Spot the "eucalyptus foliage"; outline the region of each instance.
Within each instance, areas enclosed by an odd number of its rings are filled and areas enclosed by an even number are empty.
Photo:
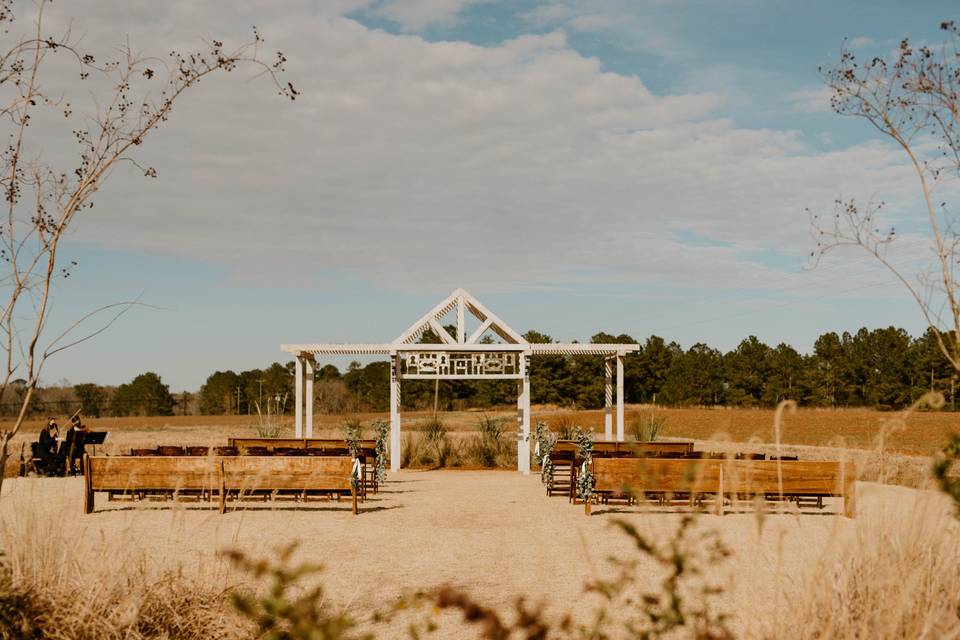
[[[553,478],[553,465],[550,456],[553,447],[557,440],[557,435],[551,431],[548,423],[541,421],[537,423],[535,431],[535,439],[536,445],[535,454],[541,466],[541,479],[545,484],[549,484]]]
[[[575,430],[574,438],[577,442],[579,449],[579,457],[583,461],[581,469],[577,479],[577,497],[585,501],[591,499],[595,485],[595,479],[591,469],[592,454],[593,446],[593,432],[586,432],[578,426]]]
[[[378,420],[373,423],[373,428],[376,435],[375,447],[376,459],[375,468],[376,480],[378,484],[386,481],[386,456],[387,442],[389,431],[389,424],[382,420]]]

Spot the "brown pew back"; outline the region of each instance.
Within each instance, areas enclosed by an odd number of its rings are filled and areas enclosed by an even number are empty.
[[[241,496],[247,491],[314,491],[350,493],[353,499],[353,514],[357,513],[356,494],[350,481],[353,465],[351,458],[305,456],[301,457],[214,456],[126,457],[84,457],[85,484],[84,513],[93,513],[93,494],[98,491],[117,492],[156,491],[187,492],[208,492],[211,497],[215,492],[220,497],[220,513],[225,512],[225,501],[230,494]]]
[[[645,458],[641,459],[597,458],[592,461],[596,492],[620,493],[628,488],[635,492],[734,495],[836,496],[844,498],[844,514],[852,518],[855,513],[855,499],[854,486],[856,471],[854,464],[829,461],[783,461]],[[718,512],[722,512],[722,500],[718,500]],[[589,500],[586,507],[587,514],[590,508]]]

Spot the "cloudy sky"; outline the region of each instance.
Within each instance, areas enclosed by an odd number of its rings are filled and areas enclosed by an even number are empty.
[[[913,269],[925,260],[919,194],[902,156],[861,122],[833,115],[816,67],[835,62],[844,43],[862,56],[887,55],[903,37],[938,43],[938,24],[957,13],[948,2],[904,3],[626,1],[365,0],[272,2],[80,0],[51,5],[50,26],[70,26],[85,48],[106,57],[128,37],[133,49],[160,56],[216,38],[238,45],[256,24],[270,49],[281,49],[289,60],[287,76],[303,94],[293,103],[280,98],[266,80],[244,70],[203,83],[181,101],[170,122],[143,145],[137,159],[158,169],[158,180],[146,179],[131,168],[114,172],[67,242],[65,256],[79,265],[57,291],[51,330],[101,305],[139,297],[151,306],[134,309],[103,335],[50,361],[43,380],[118,384],[145,370],[157,371],[174,390],[197,389],[213,369],[246,369],[282,359],[282,342],[388,342],[454,288],[465,287],[518,331],[535,328],[562,340],[587,339],[599,329],[643,339],[654,333],[688,346],[700,340],[728,350],[749,334],[807,351],[821,332],[892,324],[921,332],[919,316],[881,268],[854,251],[833,255],[816,269],[807,268],[812,241],[806,208],[830,214],[834,198],[882,199],[905,237],[896,259]],[[71,141],[47,142],[52,156]]]

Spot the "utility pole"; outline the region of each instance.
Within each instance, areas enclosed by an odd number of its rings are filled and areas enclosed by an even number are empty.
[[[237,390],[237,415],[239,416],[241,412],[240,411],[240,400],[241,386],[238,385]]]

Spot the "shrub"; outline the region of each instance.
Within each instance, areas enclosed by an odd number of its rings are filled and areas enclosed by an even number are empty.
[[[494,467],[497,463],[497,459],[503,448],[502,437],[505,430],[505,420],[501,418],[493,418],[483,415],[477,424],[478,437],[472,441],[471,453],[475,463],[484,467]]]
[[[423,430],[425,439],[425,447],[429,453],[440,467],[445,466],[452,448],[448,438],[448,432],[446,427],[442,420],[435,416],[425,421]],[[425,465],[431,462],[423,459],[421,460]]]
[[[349,632],[356,624],[352,619],[341,613],[333,613],[325,606],[323,585],[319,583],[311,589],[303,591],[297,583],[303,578],[322,571],[321,565],[303,564],[291,566],[290,559],[298,544],[293,543],[276,551],[276,561],[252,560],[240,551],[229,551],[225,553],[234,565],[249,574],[257,581],[270,577],[270,586],[264,595],[260,596],[238,590],[233,591],[231,598],[234,608],[243,616],[256,624],[259,632],[256,637],[266,640],[312,640],[316,639],[337,640],[373,636],[357,636]],[[301,591],[300,595],[294,597],[290,591]]]
[[[577,426],[569,416],[563,415],[558,418],[556,422],[557,432],[557,439],[562,440],[573,440],[575,437]]]
[[[630,423],[630,431],[635,441],[640,442],[652,442],[656,440],[661,432],[667,420],[667,416],[658,416],[655,414],[651,413],[633,418]]]
[[[416,463],[420,463],[421,453],[423,446],[423,438],[419,435],[415,433],[407,433],[402,435],[401,446],[401,465],[404,467],[409,467]]]

